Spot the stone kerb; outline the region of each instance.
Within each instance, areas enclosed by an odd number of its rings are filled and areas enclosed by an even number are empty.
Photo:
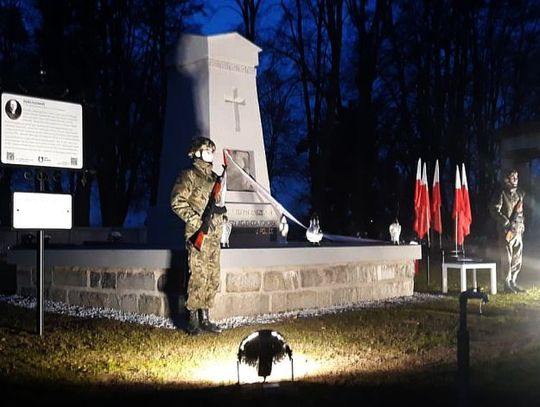
[[[353,263],[253,268],[229,268],[222,271],[220,290],[216,297],[215,305],[211,312],[211,316],[216,319],[242,315],[246,316],[343,305],[349,305],[365,301],[413,295],[414,260],[409,260],[372,263]]]
[[[168,311],[167,298],[163,288],[167,269],[121,268],[90,268],[68,267],[54,267],[50,269],[46,269],[44,273],[45,298],[73,305],[115,309],[127,312],[165,316]],[[35,267],[17,267],[17,293],[24,296],[36,296],[36,274]]]

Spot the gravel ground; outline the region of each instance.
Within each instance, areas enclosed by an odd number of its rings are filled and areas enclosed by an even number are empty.
[[[371,308],[395,306],[433,301],[443,299],[445,295],[438,295],[419,293],[415,292],[413,296],[395,298],[384,300],[365,301],[351,306],[338,306],[321,309],[311,309],[273,314],[245,317],[235,317],[217,321],[220,328],[227,329],[242,326],[262,324],[268,324],[294,318],[305,318],[317,316]],[[170,319],[153,315],[146,315],[122,312],[114,309],[85,307],[46,300],[44,304],[44,312],[66,315],[83,318],[104,318],[147,325],[160,328],[179,329]],[[19,307],[36,308],[36,299],[31,297],[24,297],[16,295],[0,295],[0,301]]]

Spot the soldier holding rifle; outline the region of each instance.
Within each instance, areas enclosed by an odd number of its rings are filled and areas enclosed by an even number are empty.
[[[525,290],[520,287],[516,284],[517,277],[522,268],[523,243],[523,233],[525,229],[523,210],[524,191],[518,189],[518,172],[513,169],[505,172],[503,189],[495,196],[490,205],[490,212],[492,216],[497,222],[500,244],[502,252],[502,259],[501,264],[502,272],[506,274],[504,291],[510,293],[524,292]]]
[[[223,216],[226,212],[225,206],[220,206],[221,196],[222,177],[213,172],[213,157],[216,147],[212,140],[202,137],[194,139],[190,148],[189,155],[192,160],[192,166],[182,171],[178,177],[171,194],[171,208],[185,223],[186,246],[188,254],[189,278],[188,282],[186,307],[189,313],[188,334],[197,335],[205,331],[217,333],[221,332],[220,328],[209,320],[208,309],[212,308],[215,295],[219,287],[220,275],[220,243],[222,232]]]

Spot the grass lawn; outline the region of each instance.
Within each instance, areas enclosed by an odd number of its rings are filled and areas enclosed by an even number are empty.
[[[460,392],[457,380],[456,344],[459,318],[458,283],[456,274],[449,276],[449,295],[444,298],[422,303],[366,309],[310,318],[297,318],[271,324],[230,329],[219,335],[188,336],[182,331],[156,328],[110,320],[84,319],[52,314],[45,314],[45,335],[41,338],[35,335],[35,311],[0,303],[0,387],[3,400],[11,398],[19,403],[36,402],[42,405],[91,405],[116,404],[120,401],[158,404],[233,405],[292,403],[343,405],[352,402],[359,405],[458,405]],[[540,281],[533,270],[523,270],[526,293],[516,295],[500,294],[491,297],[480,316],[478,300],[471,300],[468,305],[471,361],[469,395],[471,405],[537,405],[540,398]],[[293,350],[295,381],[290,381],[290,364],[287,359],[274,366],[268,383],[263,385],[254,368],[243,365],[241,369],[242,386],[237,385],[236,355],[240,341],[254,330],[270,328],[281,332]],[[424,269],[416,278],[416,291],[440,293],[440,265],[438,270],[432,268],[428,287]],[[488,287],[487,273],[479,273],[480,284]]]

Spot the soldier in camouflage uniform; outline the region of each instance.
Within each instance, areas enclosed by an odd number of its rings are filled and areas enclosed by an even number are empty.
[[[202,223],[201,217],[209,200],[217,175],[212,170],[213,155],[216,146],[209,138],[199,137],[193,141],[189,154],[193,161],[191,167],[182,171],[178,177],[171,193],[171,208],[185,223],[185,237],[188,256],[189,275],[186,307],[189,312],[189,319],[188,332],[194,336],[205,331],[218,333],[222,330],[208,319],[208,309],[212,308],[215,295],[219,287],[220,275],[220,243],[222,231],[223,216],[226,212],[225,206],[213,214],[209,232],[200,251],[196,249],[188,239],[199,229]]]
[[[515,170],[510,170],[506,172],[504,180],[504,187],[501,192],[495,196],[490,205],[490,212],[492,216],[497,222],[499,237],[499,244],[502,252],[501,265],[502,273],[505,273],[505,284],[504,291],[511,293],[523,292],[524,290],[516,284],[517,277],[521,269],[522,264],[523,244],[522,236],[525,229],[523,211],[523,206],[524,192],[518,189],[518,172]]]

